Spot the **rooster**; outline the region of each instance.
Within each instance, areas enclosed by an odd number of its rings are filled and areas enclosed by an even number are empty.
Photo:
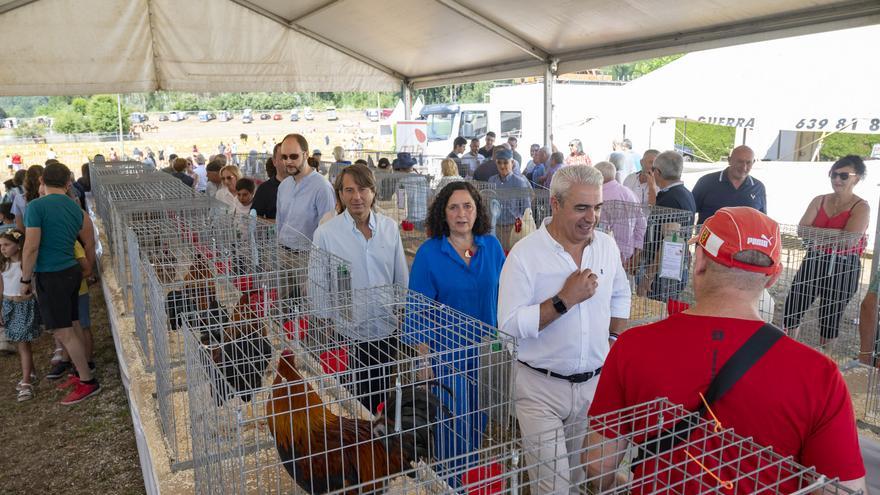
[[[372,422],[337,416],[324,406],[321,399],[303,379],[295,366],[295,359],[290,351],[285,351],[279,361],[270,401],[267,405],[268,427],[275,440],[277,450],[287,472],[303,490],[313,494],[321,494],[363,484],[362,490],[367,492],[380,488],[378,480],[410,468],[412,461],[430,460],[433,441],[433,427],[442,411],[449,415],[436,396],[428,391],[425,386],[408,386],[402,389],[400,434],[395,432],[396,393],[388,393],[388,403],[382,414]],[[351,493],[359,493],[358,489],[352,488]]]

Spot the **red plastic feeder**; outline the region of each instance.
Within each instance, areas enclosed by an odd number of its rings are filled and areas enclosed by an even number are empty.
[[[406,232],[413,231],[415,227],[413,223],[406,220],[401,221],[401,229]]]
[[[462,483],[468,487],[467,495],[494,495],[502,492],[504,488],[504,481],[501,477],[503,472],[502,467],[499,463],[494,462],[488,465],[476,467],[469,470],[462,475]]]
[[[320,353],[319,357],[323,371],[328,374],[343,372],[348,369],[348,356],[346,346]]]
[[[241,276],[233,279],[232,282],[235,287],[241,292],[245,293],[253,290],[253,278],[250,276]]]

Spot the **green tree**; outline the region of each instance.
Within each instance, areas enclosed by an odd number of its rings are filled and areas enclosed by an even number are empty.
[[[717,161],[727,156],[733,147],[735,136],[735,128],[691,121],[677,120],[676,125],[676,134],[675,143],[691,149],[693,154],[697,156],[697,161]]]
[[[1,106],[0,108],[0,119],[4,119],[8,117],[7,113]]]
[[[70,104],[71,108],[76,112],[83,116],[86,114],[88,107],[88,100],[81,97],[77,97],[72,100]]]
[[[864,158],[869,156],[874,145],[880,143],[880,135],[874,134],[836,133],[828,136],[824,139],[820,154],[821,160],[833,161],[850,154],[854,154]]]
[[[117,132],[119,127],[118,123],[117,104],[115,97],[108,95],[95,95],[89,99],[87,109],[87,120],[89,128],[92,132],[105,133],[113,133]],[[125,134],[129,131],[130,124],[129,117],[130,112],[124,106],[122,109],[122,129]]]
[[[84,113],[76,111],[72,105],[64,109],[54,113],[53,116],[55,120],[52,128],[57,132],[61,133],[70,134],[85,133],[89,131],[89,124],[86,120]]]

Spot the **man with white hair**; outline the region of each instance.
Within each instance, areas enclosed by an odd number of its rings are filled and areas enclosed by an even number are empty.
[[[633,173],[625,177],[622,184],[634,192],[642,204],[653,205],[656,200],[657,188],[655,179],[653,173],[653,164],[660,151],[653,149],[647,149],[640,160],[641,170]]]
[[[613,201],[617,202],[612,209],[612,218],[606,217],[604,223],[610,228],[614,235],[614,239],[621,253],[621,260],[626,265],[634,255],[639,253],[643,246],[647,222],[646,212],[633,192],[618,182],[615,177],[617,172],[616,168],[611,162],[603,161],[594,166],[602,173],[604,181],[602,188],[603,192],[603,202]]]
[[[563,167],[553,176],[550,189],[551,217],[544,219],[539,229],[518,242],[511,250],[501,272],[498,309],[499,327],[504,333],[518,337],[518,362],[514,364],[516,413],[523,436],[529,437],[526,458],[528,464],[538,466],[538,461],[556,458],[561,453],[576,451],[586,428],[587,414],[605,358],[611,345],[623,330],[630,311],[630,288],[620,258],[619,250],[610,236],[595,230],[602,202],[602,173],[590,166]],[[529,478],[536,481],[531,493],[545,493],[563,491],[578,492],[577,483],[583,479],[583,468],[569,469],[579,464],[576,454],[573,458],[563,455],[560,459],[532,468]],[[535,437],[538,433],[554,431],[549,439]]]
[[[839,478],[846,487],[865,491],[865,473],[850,395],[837,365],[826,356],[784,335],[782,331],[764,322],[757,309],[764,289],[773,286],[782,271],[780,227],[774,221],[751,207],[721,208],[707,220],[695,238],[694,287],[695,305],[662,321],[628,330],[608,355],[589,415],[593,417],[663,397],[705,418],[716,418],[737,433],[817,471],[828,478]],[[652,460],[631,463],[635,479],[650,479],[652,492],[694,493],[696,478],[682,470],[663,469],[674,455],[680,455],[684,446],[703,461],[702,469],[729,480],[733,476],[729,462],[741,453],[738,446],[725,446],[698,438],[685,425],[669,424],[671,442],[657,441],[656,433],[635,437],[642,445],[640,451],[652,454]],[[585,445],[606,445],[583,456],[598,491],[610,488],[628,444],[611,440],[651,427],[636,419],[611,432],[595,424]],[[779,477],[778,493],[808,491],[798,476]],[[755,493],[761,489],[754,476],[737,478],[736,493]],[[746,456],[736,463],[736,472],[751,473],[763,459],[757,456]]]

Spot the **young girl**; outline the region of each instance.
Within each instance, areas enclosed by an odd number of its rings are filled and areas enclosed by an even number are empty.
[[[40,334],[39,322],[36,301],[33,296],[23,296],[24,287],[21,283],[21,250],[24,244],[24,236],[19,230],[9,229],[0,233],[0,264],[2,291],[2,312],[0,312],[0,323],[5,324],[8,341],[16,343],[21,362],[23,378],[17,385],[19,403],[33,398],[36,378],[33,362],[31,344]]]

